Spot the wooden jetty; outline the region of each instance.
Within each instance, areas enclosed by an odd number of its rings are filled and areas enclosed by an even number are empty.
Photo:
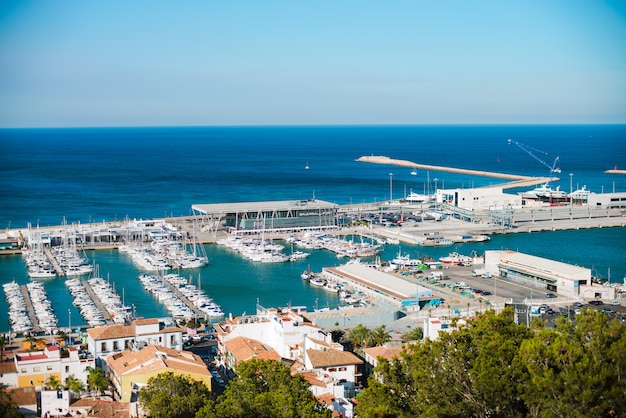
[[[38,333],[43,331],[39,324],[39,322],[35,314],[34,310],[28,289],[25,285],[21,285],[20,287],[28,313],[29,318],[33,326],[33,332]]]

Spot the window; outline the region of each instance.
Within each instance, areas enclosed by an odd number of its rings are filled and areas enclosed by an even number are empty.
[[[20,373],[27,373],[27,369],[25,368],[21,368]]]
[[[40,372],[41,370],[42,369],[38,366],[37,366],[33,368],[33,372]]]
[[[51,371],[53,369],[51,365],[48,365],[47,368],[48,371]]]
[[[114,341],[113,344],[113,350],[118,350],[118,341]]]
[[[106,342],[102,342],[101,345],[101,350],[102,352],[106,352]]]
[[[70,367],[71,366],[67,365],[65,367],[65,372],[68,373],[69,373],[70,369]]]

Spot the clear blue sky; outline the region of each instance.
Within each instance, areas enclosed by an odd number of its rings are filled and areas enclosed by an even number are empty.
[[[597,123],[626,123],[626,2],[593,0],[455,1],[413,0],[377,1],[357,0],[307,1],[77,1],[1,1],[0,6],[0,127],[227,125],[365,124]]]

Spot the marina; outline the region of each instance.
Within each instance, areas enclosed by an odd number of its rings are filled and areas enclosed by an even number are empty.
[[[26,300],[28,296],[26,291],[19,284],[14,281],[3,284],[3,288],[8,306],[8,321],[12,331],[17,334],[27,333],[31,331],[40,332],[39,327],[35,328],[33,322],[35,318],[34,312],[31,307],[28,306]]]
[[[159,302],[165,306],[175,320],[179,320],[188,321],[194,319],[204,319],[211,322],[223,317],[224,313],[219,305],[215,304],[214,300],[207,296],[201,288],[189,283],[187,279],[175,274],[167,274],[163,276],[158,276],[150,274],[142,274],[138,277],[146,291],[156,298]]]
[[[96,298],[91,288],[87,289],[86,282],[82,281],[79,279],[67,279],[65,283],[73,299],[73,305],[77,307],[83,319],[89,327],[93,327],[112,323],[105,308],[100,303],[96,303]]]
[[[598,277],[617,280],[626,274],[622,265],[624,222],[623,210],[609,207],[612,199],[620,199],[625,186],[623,175],[603,172],[623,160],[623,126],[464,126],[460,127],[347,127],[236,129],[199,128],[162,130],[136,129],[82,131],[52,130],[7,133],[14,150],[4,162],[10,181],[4,184],[8,204],[2,207],[4,257],[0,258],[4,284],[15,280],[19,285],[42,280],[54,307],[68,308],[68,315],[59,316],[59,325],[87,326],[64,282],[68,279],[93,277],[94,272],[83,276],[61,276],[42,248],[75,246],[78,253],[117,281],[117,287],[138,317],[167,316],[171,313],[143,288],[137,277],[143,273],[168,274],[179,270],[145,270],[123,251],[124,245],[145,245],[158,239],[171,239],[190,248],[193,240],[206,251],[211,263],[189,271],[204,278],[201,287],[228,313],[252,312],[258,298],[265,306],[306,305],[335,306],[339,295],[300,279],[301,273],[343,263],[355,253],[314,249],[318,242],[294,244],[298,251],[281,250],[290,262],[254,262],[215,242],[229,238],[231,229],[248,238],[262,238],[276,245],[291,245],[289,227],[306,220],[309,231],[347,242],[368,241],[382,246],[375,258],[394,260],[400,247],[412,259],[423,259],[426,254],[437,260],[455,251],[460,254],[481,253],[488,248],[511,248],[594,268]],[[545,184],[549,178],[551,188],[570,192],[570,205],[551,206],[549,200],[534,207],[518,207],[518,199],[509,205],[501,199],[487,207],[468,207],[476,198],[491,201],[496,189],[517,186],[516,194]],[[565,181],[556,182],[545,169],[505,141],[511,137],[560,155]],[[409,165],[367,164],[354,160],[360,155],[388,155]],[[30,270],[24,259],[18,255],[26,239],[41,261],[41,268]],[[505,178],[481,177],[454,167],[478,168],[485,173],[515,172]],[[448,245],[419,245],[429,233],[438,233]],[[399,219],[388,224],[369,221],[388,213],[399,214]],[[105,154],[115,170],[93,169]],[[193,151],[171,148],[182,137]],[[2,323],[8,325],[8,304],[3,298]],[[243,144],[247,153],[232,153],[232,144]],[[355,219],[335,223],[341,214],[353,214]],[[159,137],[154,147],[134,146]],[[419,211],[438,215],[434,217],[412,215]],[[89,141],[93,134],[102,135],[103,141]],[[608,199],[585,206],[584,200]],[[175,164],[162,164],[165,153]],[[72,167],[72,177],[58,167]],[[491,237],[488,241],[472,240],[483,235]]]

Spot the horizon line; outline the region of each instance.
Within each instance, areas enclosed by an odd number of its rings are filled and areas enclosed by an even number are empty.
[[[534,123],[533,122],[523,123],[516,123],[406,123],[368,123],[356,124],[352,123],[338,124],[239,124],[190,125],[104,125],[100,126],[96,125],[54,126],[30,126],[0,127],[0,130],[26,130],[49,129],[143,129],[150,128],[154,129],[171,128],[282,128],[295,128],[300,127],[304,128],[345,127],[467,127],[510,126],[625,126],[626,122],[572,122],[568,123],[560,122]]]

